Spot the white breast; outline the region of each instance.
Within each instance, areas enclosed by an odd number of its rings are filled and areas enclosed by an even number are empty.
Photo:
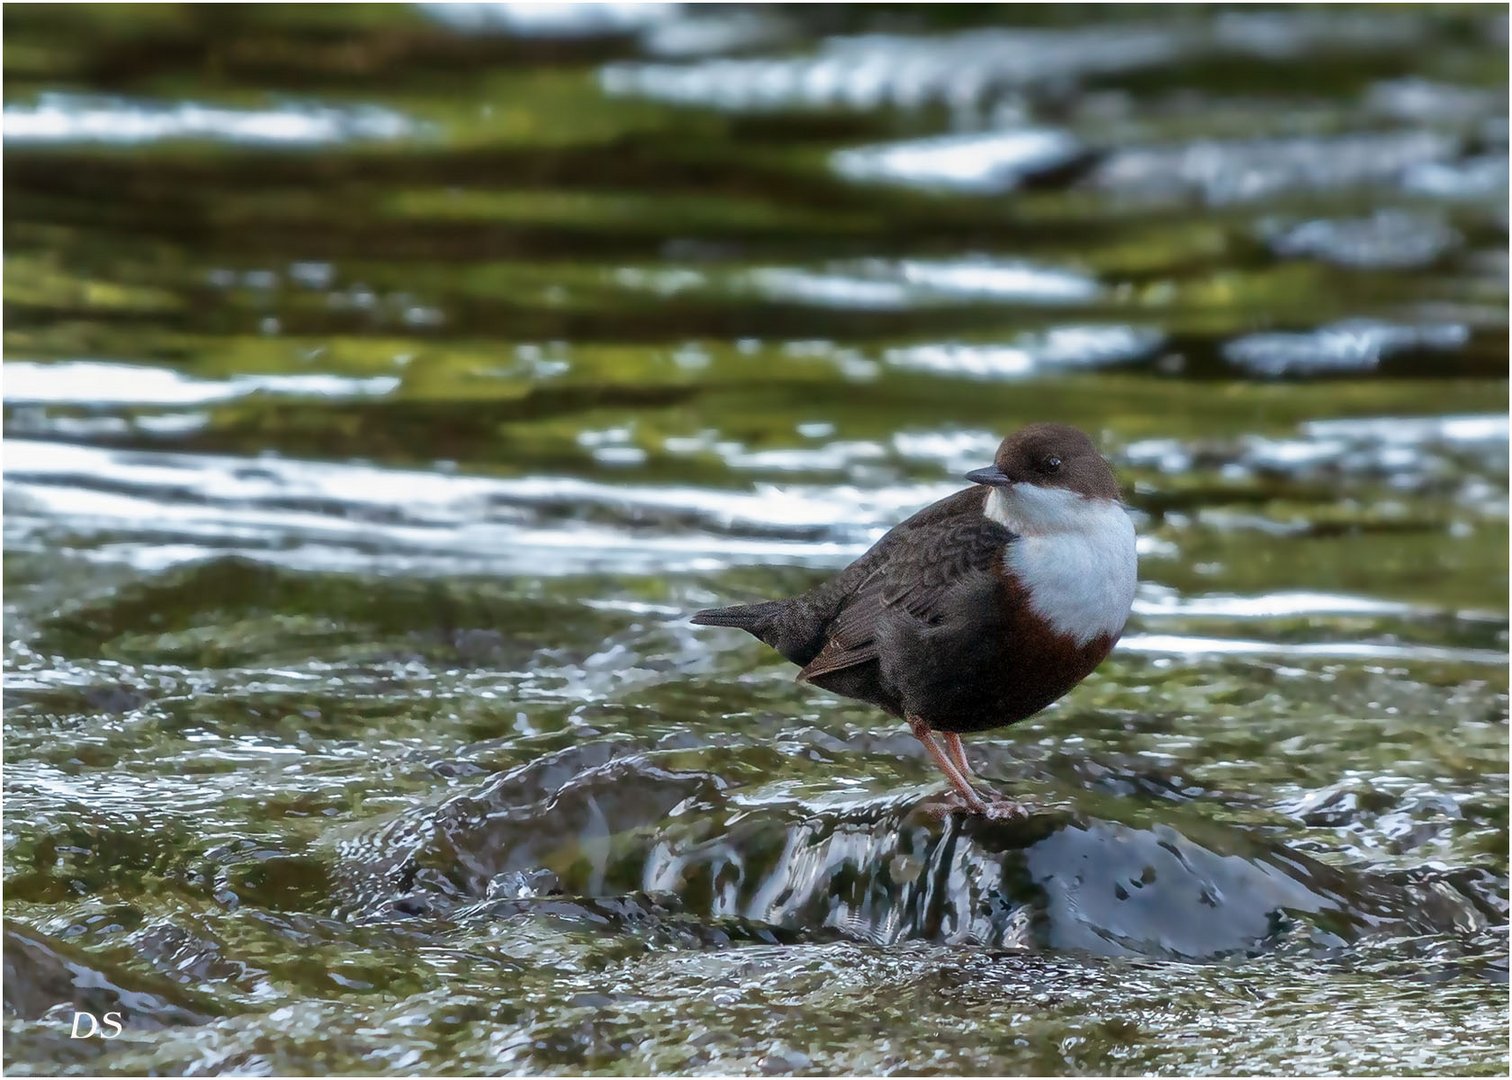
[[[1005,563],[1027,590],[1031,607],[1057,631],[1083,645],[1104,634],[1116,636],[1122,632],[1132,606],[1137,578],[1137,561],[1133,523],[1121,504],[1112,500],[1087,498],[1065,490],[1024,484],[990,490],[984,508],[987,515],[1021,537],[1007,548]]]

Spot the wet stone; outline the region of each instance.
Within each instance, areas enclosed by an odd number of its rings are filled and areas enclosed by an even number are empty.
[[[7,921],[4,930],[4,1003],[7,1014],[36,1020],[56,1012],[88,1011],[98,1018],[108,1012],[119,1012],[130,1027],[151,1030],[170,1026],[202,1024],[221,1011],[210,999],[155,975],[137,973],[93,957],[71,945]]]
[[[1448,928],[1413,910],[1410,894],[1318,864],[1303,854],[1209,827],[1193,839],[1168,826],[1145,828],[1054,812],[1001,822],[938,816],[891,801],[836,811],[768,807],[761,815],[736,815],[720,833],[665,818],[654,836],[622,814],[584,818],[566,830],[542,825],[592,788],[568,782],[555,798],[517,820],[525,831],[503,824],[509,813],[455,816],[451,803],[436,810],[445,865],[420,845],[413,856],[447,876],[446,893],[485,896],[490,917],[546,913],[601,926],[665,921],[663,901],[615,892],[616,883],[644,883],[652,896],[677,897],[677,911],[706,920],[738,919],[743,925],[801,939],[830,932],[881,944],[918,939],[999,947],[1023,944],[1026,928],[1039,947],[1121,955],[1202,959],[1269,948],[1289,914],[1325,916],[1336,932],[1347,936],[1387,921],[1429,932]],[[490,864],[507,867],[484,881],[457,872]],[[654,783],[658,774],[637,763],[631,776]],[[562,868],[558,873],[519,865],[530,858]],[[1451,926],[1460,918],[1449,901],[1438,905]],[[535,838],[547,831],[565,838],[548,847]],[[652,805],[667,806],[677,790]]]

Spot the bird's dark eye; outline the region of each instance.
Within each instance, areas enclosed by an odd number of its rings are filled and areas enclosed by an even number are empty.
[[[1061,458],[1054,456],[1049,456],[1044,460],[1043,465],[1044,471],[1048,473],[1053,473],[1059,470],[1062,464]]]

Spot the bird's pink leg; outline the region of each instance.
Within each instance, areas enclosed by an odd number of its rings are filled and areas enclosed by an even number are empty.
[[[964,752],[964,747],[959,735],[955,733],[940,732],[938,736],[945,750],[961,774],[970,782],[976,779]]]
[[[908,722],[913,733],[923,745],[972,813],[983,815],[988,812],[988,807],[957,764],[940,744],[932,730],[921,718],[910,716]]]
[[[984,784],[981,789],[986,795],[985,811],[988,816],[996,818],[1025,817],[1029,811],[1021,804]],[[973,782],[977,779],[970,767],[959,734],[940,732],[938,736],[945,752],[967,783],[972,785],[973,791],[979,791]]]

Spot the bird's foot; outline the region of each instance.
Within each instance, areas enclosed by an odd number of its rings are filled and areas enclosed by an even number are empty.
[[[939,817],[955,814],[981,818],[988,821],[1002,822],[1026,819],[1030,814],[1029,808],[1017,801],[990,789],[982,794],[973,789],[971,796],[952,788],[942,794],[929,808],[929,812]]]
[[[1018,821],[1027,819],[1031,812],[1027,805],[994,791],[986,801],[985,807],[979,815],[990,821]]]

